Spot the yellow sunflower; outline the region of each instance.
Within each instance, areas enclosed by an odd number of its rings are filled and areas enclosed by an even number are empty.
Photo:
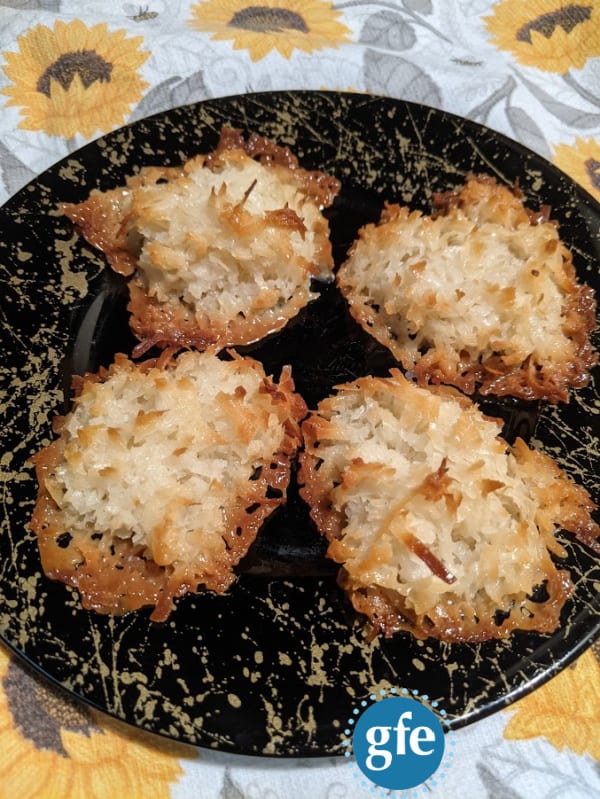
[[[571,68],[581,69],[589,58],[600,55],[600,0],[584,0],[570,3],[563,0],[532,0],[528,3],[521,0],[502,0],[493,6],[493,15],[484,18],[488,30],[492,35],[492,41],[499,49],[511,51],[520,63],[546,71],[564,74]]]
[[[126,31],[119,30],[110,33],[105,22],[88,28],[80,19],[67,23],[58,20],[52,29],[40,24],[17,38],[18,52],[4,52],[4,72],[12,83],[1,92],[10,98],[6,105],[20,107],[21,120],[19,127],[27,130],[44,131],[51,135],[70,138],[79,132],[88,139],[98,132],[104,133],[123,124],[132,104],[140,100],[147,83],[143,81],[137,71],[150,55],[138,49],[143,37],[126,38]]]
[[[600,144],[594,139],[584,140],[576,137],[575,146],[560,144],[556,146],[553,160],[555,164],[577,182],[600,202]]]
[[[178,758],[188,753],[191,748],[168,742],[155,743],[154,737],[128,728],[67,697],[11,659],[4,649],[0,647],[0,795],[8,797],[34,797],[38,799],[88,799],[123,796],[129,799],[166,798],[171,796],[170,785],[176,782],[183,771]]]
[[[566,669],[548,683],[517,702],[512,715],[504,731],[504,738],[520,740],[544,736],[558,751],[566,747],[577,754],[589,753],[595,760],[600,760],[600,738],[598,734],[598,722],[600,718],[600,665],[590,649],[571,667]]]
[[[294,49],[311,52],[338,45],[349,41],[350,30],[339,21],[340,13],[334,10],[332,3],[321,0],[267,0],[261,4],[250,4],[240,0],[207,0],[192,6],[193,18],[188,24],[201,31],[212,33],[212,40],[233,40],[233,49],[247,49],[253,61],[258,61],[274,50],[289,60]]]

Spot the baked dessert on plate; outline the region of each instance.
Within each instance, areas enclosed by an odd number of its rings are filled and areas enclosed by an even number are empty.
[[[562,242],[556,225],[548,219],[548,208],[534,213],[525,206],[520,191],[501,185],[489,176],[470,176],[462,187],[434,196],[431,216],[394,204],[387,204],[378,223],[363,226],[336,278],[354,319],[373,337],[388,348],[405,369],[411,371],[421,384],[452,384],[470,395],[474,392],[556,402],[568,401],[570,390],[585,386],[597,357],[589,340],[595,324],[595,301],[592,289],[578,282],[570,253]]]
[[[130,326],[140,342],[134,355],[140,356],[154,346],[225,347],[252,343],[281,329],[316,296],[311,280],[333,280],[333,262],[328,223],[322,211],[331,205],[341,186],[338,180],[321,172],[303,170],[291,151],[255,134],[245,139],[238,130],[224,129],[217,147],[212,153],[196,156],[179,167],[145,166],[119,187],[105,191],[94,190],[84,202],[61,205],[66,216],[78,226],[87,241],[102,251],[114,271],[130,276]]]
[[[84,608],[114,614],[153,605],[152,621],[167,619],[175,598],[202,588],[222,594],[235,579],[234,568],[247,551],[266,518],[285,501],[291,462],[300,443],[299,421],[306,413],[305,403],[295,391],[289,368],[283,370],[278,383],[266,376],[258,361],[238,356],[226,360],[211,351],[190,351],[135,363],[120,354],[109,368],[79,379],[73,410],[56,421],[57,439],[33,457],[40,489],[31,525],[37,535],[44,573],[79,590]]]
[[[420,638],[434,637],[446,641],[479,641],[506,636],[516,629],[550,633],[560,624],[560,612],[573,587],[568,573],[555,566],[552,556],[560,559],[566,552],[554,534],[560,529],[570,531],[598,552],[600,529],[591,516],[594,506],[586,490],[570,479],[548,455],[529,447],[519,438],[511,447],[500,435],[501,422],[483,415],[475,403],[452,387],[421,387],[394,369],[387,378],[365,377],[338,387],[335,394],[323,400],[302,424],[305,450],[300,454],[300,489],[320,533],[329,541],[327,556],[340,564],[338,581],[347,593],[355,609],[368,617],[373,635],[390,636],[403,629]]]

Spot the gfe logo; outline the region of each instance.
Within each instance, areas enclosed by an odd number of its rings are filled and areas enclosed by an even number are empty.
[[[445,739],[443,727],[436,713],[418,700],[406,697],[388,697],[369,706],[362,714],[356,724],[352,739],[355,760],[363,774],[376,785],[393,790],[409,789],[422,784],[433,775],[440,765],[445,750]]]

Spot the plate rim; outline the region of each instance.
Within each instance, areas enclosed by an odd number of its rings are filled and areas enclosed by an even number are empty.
[[[37,185],[42,177],[57,170],[67,159],[76,159],[83,150],[99,147],[103,140],[112,138],[127,130],[135,132],[135,128],[141,125],[153,125],[166,116],[207,105],[250,101],[263,98],[303,96],[310,97],[317,95],[338,99],[347,97],[375,103],[382,101],[418,109],[419,113],[426,113],[449,118],[461,125],[465,124],[475,132],[482,133],[496,140],[502,148],[507,148],[520,154],[525,153],[539,163],[558,180],[564,181],[585,206],[590,207],[592,212],[600,216],[600,203],[586,189],[553,163],[517,140],[484,124],[442,109],[386,95],[328,90],[291,89],[287,90],[261,91],[207,98],[198,101],[164,109],[128,123],[105,134],[100,135],[60,158],[25,184],[5,201],[0,208],[0,213],[4,214],[9,206],[17,201],[22,193],[31,191],[30,187]],[[540,687],[566,668],[573,662],[600,637],[600,604],[597,624],[557,661],[552,663],[527,681],[513,688],[482,708],[471,711],[450,723],[451,729],[458,729],[490,716]],[[179,740],[149,727],[145,727],[118,716],[99,705],[91,699],[67,687],[41,665],[34,661],[0,630],[0,640],[10,651],[61,690],[107,715],[116,718],[123,723],[170,740]],[[217,750],[257,757],[296,758],[332,757],[343,752],[304,752],[300,755],[293,753],[270,753],[223,748]],[[212,752],[212,747],[203,744],[191,744]],[[549,639],[536,650],[547,649]]]

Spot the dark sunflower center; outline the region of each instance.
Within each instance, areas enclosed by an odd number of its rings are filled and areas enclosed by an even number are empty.
[[[106,82],[110,81],[113,66],[95,52],[86,49],[74,52],[64,53],[48,67],[39,79],[36,87],[38,91],[50,98],[51,86],[51,81],[55,80],[66,90],[68,90],[75,76],[79,75],[82,84],[87,90],[95,81]]]
[[[566,33],[572,32],[576,26],[590,20],[593,7],[575,4],[571,4],[561,7],[555,11],[546,13],[539,16],[524,25],[517,31],[516,39],[531,44],[531,32],[535,31],[548,39],[551,38],[557,27],[561,27]]]
[[[285,30],[295,30],[304,33],[309,33],[309,28],[301,15],[293,11],[283,8],[276,8],[260,6],[248,6],[234,14],[229,22],[230,26],[261,33],[281,32]]]
[[[32,675],[22,666],[18,668],[15,663],[10,663],[3,685],[9,709],[16,728],[39,749],[51,750],[64,757],[68,756],[63,746],[60,732],[62,728],[89,736],[93,732],[101,732],[94,722],[86,707],[74,702],[54,688],[41,682],[36,676]]]
[[[594,188],[600,190],[600,161],[590,158],[585,161],[585,168],[587,173]]]

